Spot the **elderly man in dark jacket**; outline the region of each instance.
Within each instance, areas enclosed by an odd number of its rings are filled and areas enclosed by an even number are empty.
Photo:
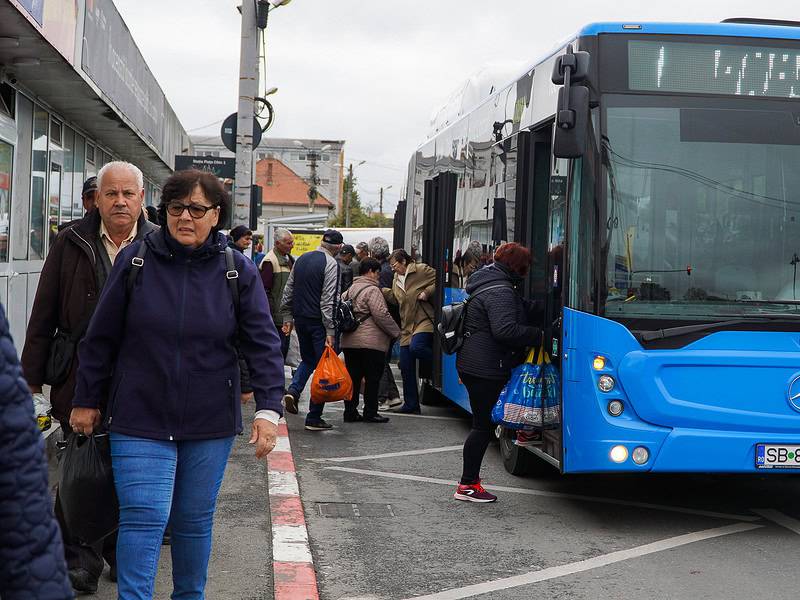
[[[144,196],[143,176],[140,170],[130,163],[113,162],[103,166],[98,175],[97,208],[59,234],[49,252],[42,271],[28,327],[21,362],[31,393],[41,395],[43,384],[53,384],[50,396],[54,417],[60,422],[65,435],[70,434],[69,419],[74,393],[77,368],[77,352],[61,381],[46,381],[45,370],[57,334],[69,337],[74,348],[85,332],[99,297],[119,251],[159,227],[146,220],[142,207]],[[103,569],[103,555],[112,567],[112,578],[115,571],[115,536],[109,536],[102,551],[77,543],[66,530],[63,520],[59,518],[64,538],[66,556],[70,571],[70,578],[76,591],[91,592],[96,590],[99,577]],[[60,516],[58,504],[55,512]]]
[[[9,600],[32,598],[40,600],[65,600],[74,598],[68,579],[60,534],[51,508],[43,440],[33,417],[32,402],[23,379],[3,308],[0,305],[0,524],[0,590],[0,597]]]

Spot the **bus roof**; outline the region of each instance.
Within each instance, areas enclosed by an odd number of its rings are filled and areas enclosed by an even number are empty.
[[[800,26],[739,23],[669,23],[661,22],[655,23],[631,21],[626,22],[591,23],[583,27],[578,33],[576,37],[613,33],[626,34],[698,35],[761,38],[800,40]]]

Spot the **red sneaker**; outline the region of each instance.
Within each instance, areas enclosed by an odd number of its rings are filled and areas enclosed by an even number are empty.
[[[497,500],[496,496],[486,491],[479,482],[471,485],[459,484],[454,494],[454,498],[464,501],[480,503],[489,503]]]

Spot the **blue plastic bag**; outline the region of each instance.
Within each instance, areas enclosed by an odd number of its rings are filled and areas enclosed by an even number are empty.
[[[539,352],[531,350],[525,363],[513,370],[511,378],[502,391],[492,411],[492,418],[495,423],[512,430],[547,429],[557,427],[560,422],[560,389],[558,373],[544,350],[540,348]]]

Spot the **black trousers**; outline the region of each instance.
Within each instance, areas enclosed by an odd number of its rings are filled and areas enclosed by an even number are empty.
[[[491,411],[506,383],[504,380],[487,379],[466,374],[460,373],[459,376],[467,389],[473,417],[473,423],[472,428],[466,439],[463,450],[463,470],[461,480],[461,484],[474,484],[480,480],[479,473],[483,458],[491,439]]]
[[[385,353],[379,350],[367,349],[344,349],[346,366],[353,383],[353,392],[351,400],[345,402],[345,413],[354,414],[358,408],[361,384],[362,378],[365,382],[364,391],[364,406],[363,413],[364,417],[378,416],[378,392],[385,365]]]
[[[56,496],[54,512],[62,533],[62,537],[65,551],[65,558],[69,569],[83,568],[87,570],[95,580],[99,579],[104,567],[104,559],[112,567],[116,562],[116,554],[117,532],[115,531],[100,542],[90,546],[80,542],[72,537],[67,527],[58,496]],[[72,433],[68,421],[61,421],[61,427],[65,437]]]

